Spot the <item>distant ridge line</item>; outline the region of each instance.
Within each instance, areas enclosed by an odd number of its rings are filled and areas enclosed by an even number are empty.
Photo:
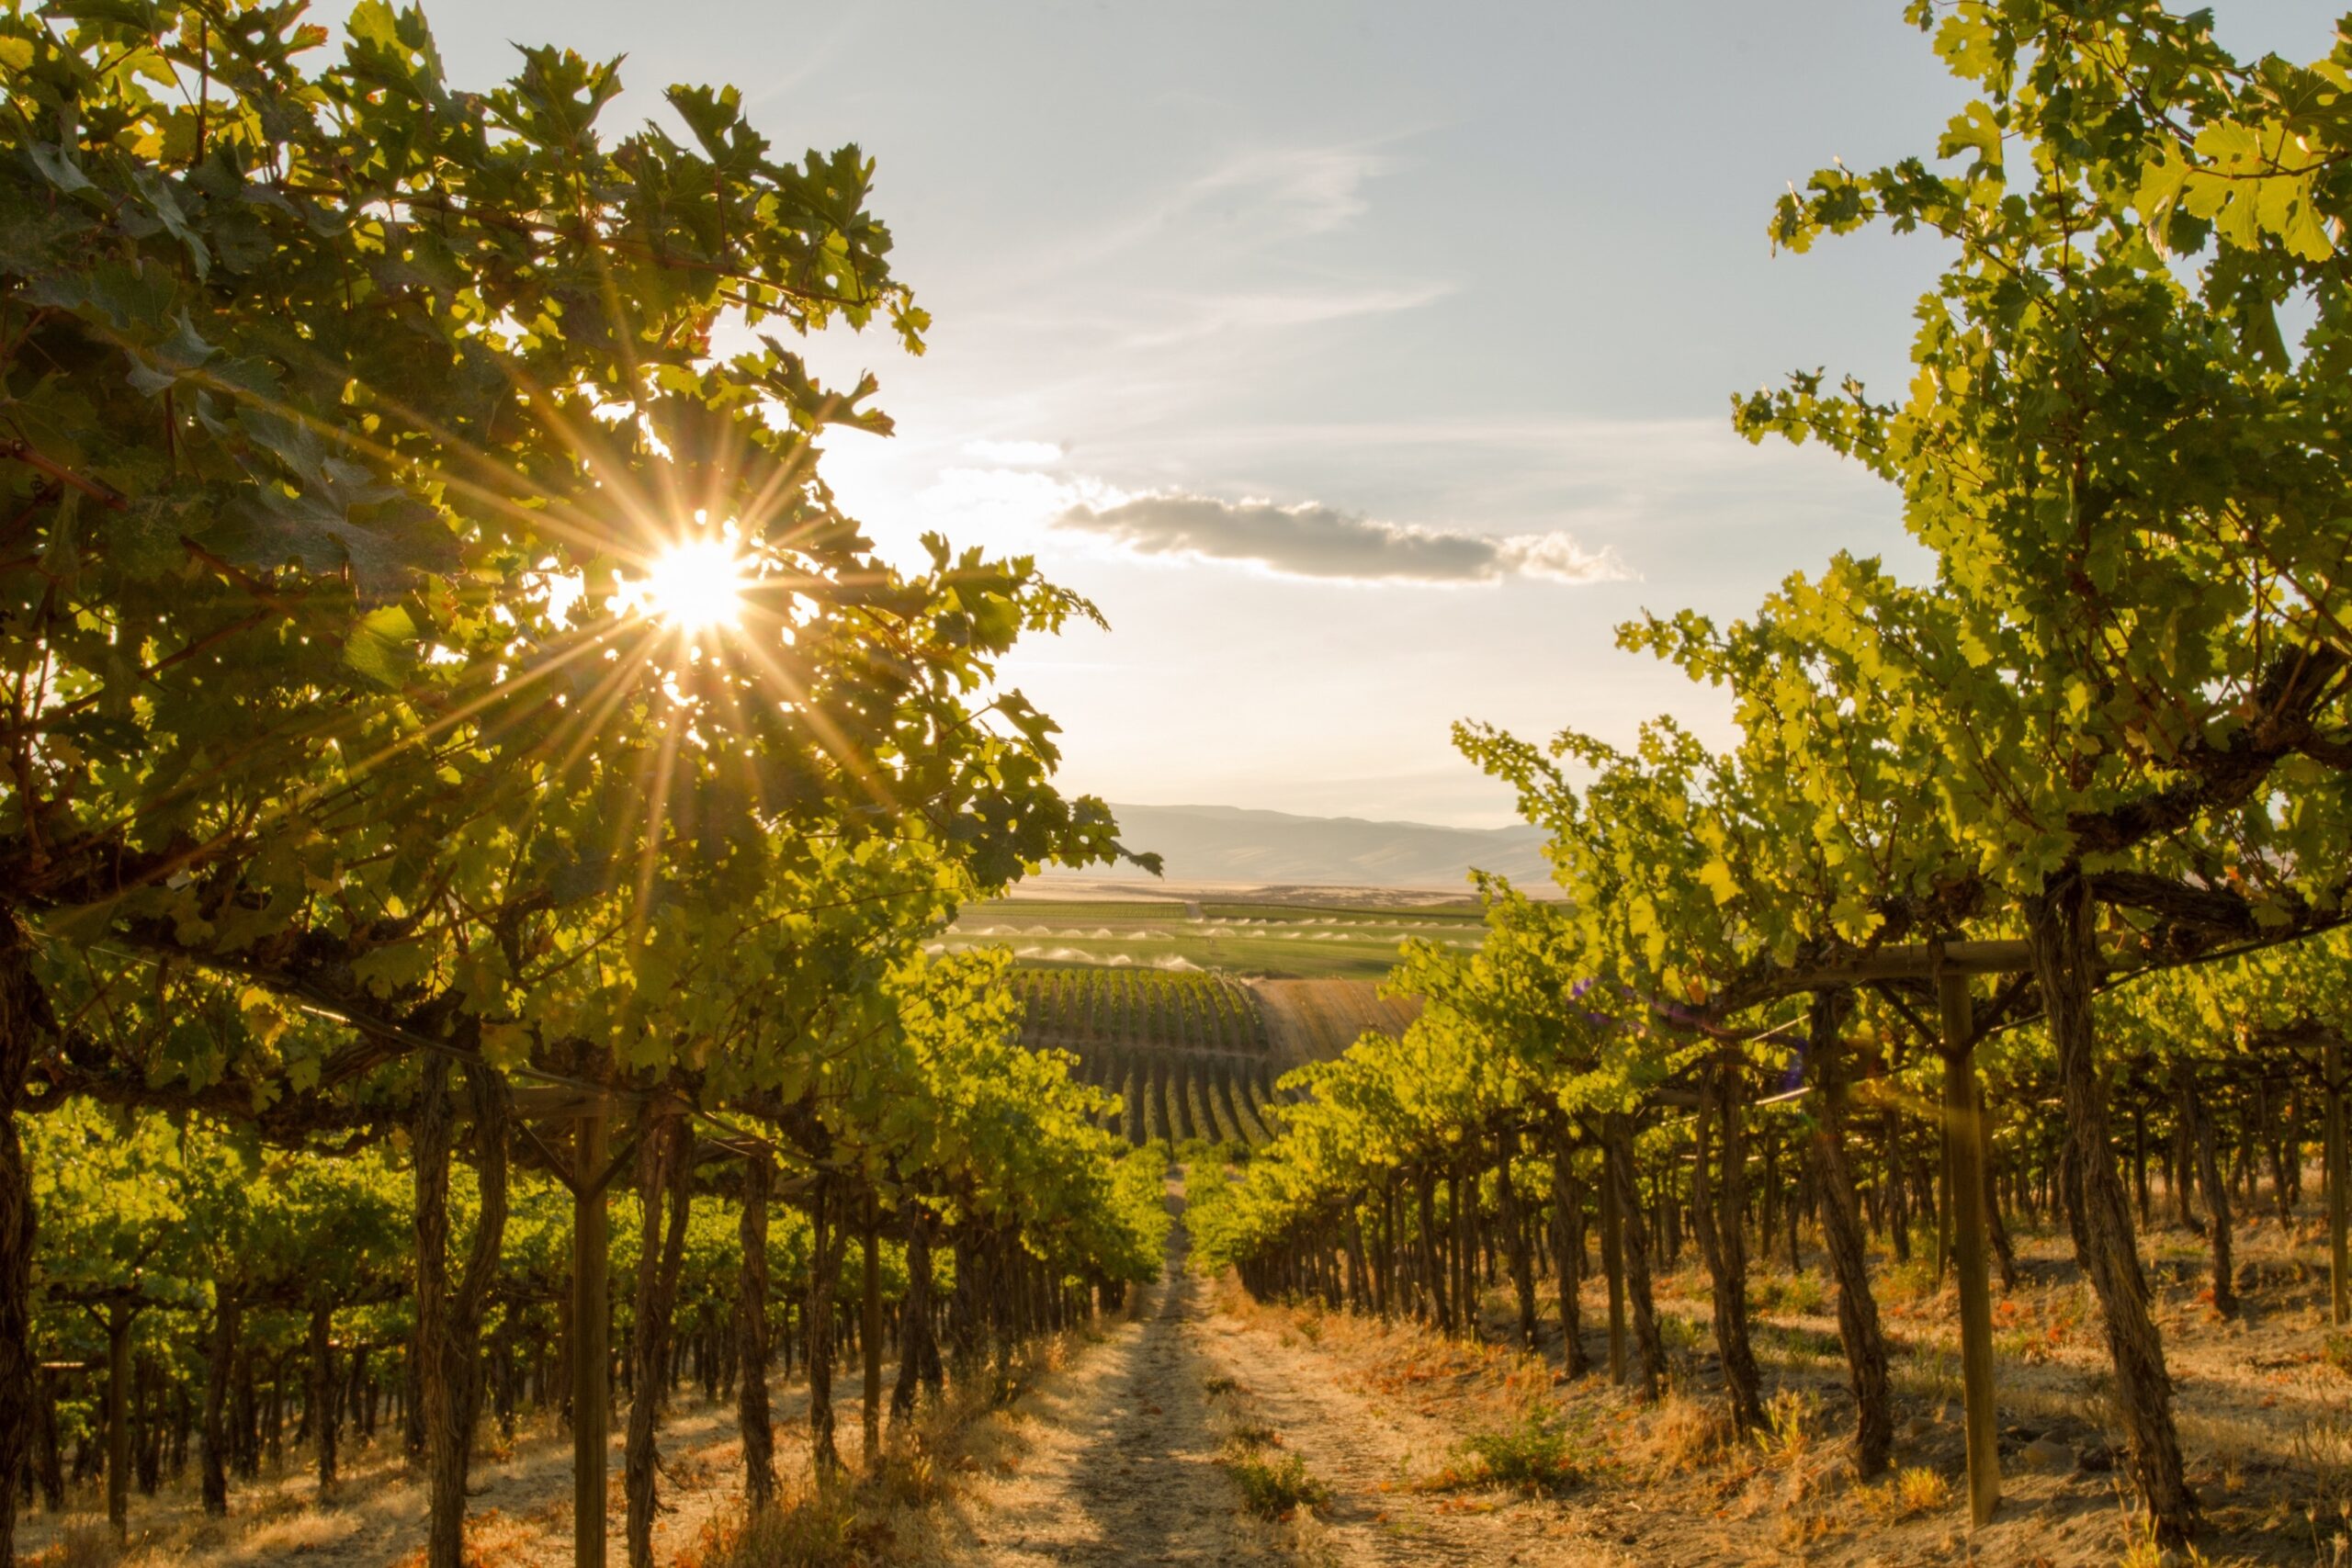
[[[1169,881],[1452,889],[1465,892],[1472,867],[1503,875],[1534,889],[1550,882],[1540,851],[1545,836],[1528,825],[1477,830],[1419,823],[1305,816],[1260,808],[1211,805],[1151,806],[1114,803],[1122,842],[1132,850],[1161,852]],[[1146,874],[1130,869],[1114,874],[1141,879]]]

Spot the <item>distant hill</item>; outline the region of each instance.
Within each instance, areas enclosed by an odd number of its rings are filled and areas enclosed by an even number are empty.
[[[1539,852],[1542,832],[1524,825],[1488,830],[1343,818],[1319,818],[1229,807],[1114,805],[1123,843],[1138,852],[1155,851],[1164,855],[1170,883],[1205,882],[1466,890],[1464,880],[1470,867],[1501,874],[1533,891],[1549,891],[1549,874]]]

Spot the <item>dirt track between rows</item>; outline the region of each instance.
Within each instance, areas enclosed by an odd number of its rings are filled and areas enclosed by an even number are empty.
[[[1219,1467],[1205,1382],[1209,1372],[1197,1347],[1203,1288],[1184,1265],[1185,1237],[1180,1221],[1172,1234],[1169,1266],[1143,1312],[1024,1401],[1023,1430],[1032,1443],[1020,1484],[1001,1488],[974,1525],[978,1560],[992,1565],[1155,1563],[1204,1565],[1261,1561],[1239,1521],[1234,1488]]]
[[[1023,1403],[1035,1420],[1023,1483],[993,1497],[973,1523],[977,1562],[993,1568],[1036,1564],[1228,1564],[1314,1562],[1412,1568],[1456,1564],[1601,1564],[1630,1561],[1622,1551],[1572,1533],[1554,1505],[1422,1490],[1414,1483],[1450,1452],[1453,1437],[1441,1422],[1381,1398],[1330,1356],[1272,1323],[1245,1322],[1217,1308],[1207,1287],[1188,1270],[1180,1198],[1167,1271],[1146,1312]],[[1271,1528],[1241,1513],[1239,1495],[1216,1461],[1224,1427],[1238,1421],[1272,1430],[1275,1450],[1296,1454],[1330,1492],[1329,1504],[1288,1529]]]

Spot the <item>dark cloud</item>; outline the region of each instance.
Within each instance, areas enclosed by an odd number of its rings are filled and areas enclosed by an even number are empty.
[[[1588,553],[1564,534],[1495,536],[1371,520],[1314,502],[1284,507],[1263,502],[1228,502],[1206,497],[1170,494],[1141,497],[1109,507],[1075,506],[1056,519],[1059,526],[1107,537],[1140,553],[1183,555],[1254,563],[1291,575],[1340,580],[1458,584],[1493,583],[1512,577],[1537,577],[1575,583],[1622,579],[1629,574],[1611,553]]]

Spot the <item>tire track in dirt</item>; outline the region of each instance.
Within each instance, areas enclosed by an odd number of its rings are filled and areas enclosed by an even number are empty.
[[[1170,1193],[1176,1216],[1166,1269],[1146,1315],[1118,1331],[1069,1374],[1025,1403],[1037,1417],[1023,1483],[1001,1493],[976,1529],[984,1547],[978,1560],[993,1568],[1019,1565],[1166,1564],[1209,1568],[1269,1562],[1264,1547],[1241,1525],[1235,1489],[1219,1466],[1205,1387],[1208,1371],[1194,1342],[1201,1286],[1186,1267],[1181,1199]]]
[[[1635,1561],[1612,1546],[1584,1537],[1558,1506],[1492,1492],[1441,1493],[1416,1491],[1412,1484],[1448,1460],[1454,1435],[1438,1422],[1363,1392],[1335,1357],[1220,1314],[1202,1340],[1208,1358],[1238,1383],[1255,1414],[1279,1433],[1283,1447],[1298,1454],[1333,1495],[1321,1521],[1334,1557],[1340,1562],[1430,1568],[1442,1564],[1617,1564]]]

